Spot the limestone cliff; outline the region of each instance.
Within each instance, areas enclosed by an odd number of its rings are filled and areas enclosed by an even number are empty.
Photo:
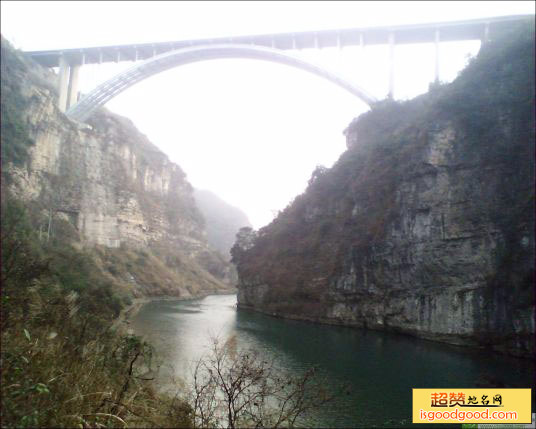
[[[17,53],[2,39],[2,96],[3,118],[2,163],[4,178],[8,178],[10,192],[29,203],[34,203],[43,211],[49,214],[49,222],[41,227],[44,233],[54,234],[63,222],[73,226],[72,237],[81,246],[117,250],[117,254],[127,255],[131,251],[150,251],[153,261],[151,269],[161,265],[161,270],[149,283],[140,269],[138,277],[133,274],[137,267],[123,273],[124,281],[131,284],[140,293],[147,294],[191,295],[205,291],[217,291],[229,288],[223,283],[231,266],[208,245],[202,217],[195,204],[192,187],[186,179],[185,173],[135,128],[131,121],[103,109],[92,116],[88,125],[75,123],[62,114],[56,106],[55,75]],[[27,130],[29,139],[17,139],[23,129]]]
[[[240,276],[238,306],[287,317],[401,332],[448,343],[486,347],[520,356],[533,356],[534,352],[534,74],[534,25],[487,45],[452,84],[432,87],[430,93],[407,102],[381,102],[353,122],[346,131],[348,149],[331,169],[317,169],[313,174],[306,192],[298,197],[271,224],[257,232],[245,232],[232,251]]]

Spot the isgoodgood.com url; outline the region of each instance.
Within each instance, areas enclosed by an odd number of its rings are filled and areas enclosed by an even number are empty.
[[[431,422],[441,420],[456,420],[460,422],[479,420],[507,420],[516,421],[518,418],[518,413],[514,411],[493,411],[487,408],[480,411],[466,411],[457,409],[450,411],[426,411],[422,409],[420,411],[420,416],[421,420],[426,420]]]

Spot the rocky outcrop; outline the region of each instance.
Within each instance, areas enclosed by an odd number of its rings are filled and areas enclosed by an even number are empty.
[[[348,149],[331,169],[316,169],[305,193],[295,199],[272,224],[258,231],[251,249],[233,248],[240,279],[238,306],[285,317],[401,332],[432,340],[490,348],[519,356],[534,356],[534,115],[534,26],[482,47],[479,55],[452,84],[431,88],[430,93],[405,103],[382,102],[353,122],[346,131]]]
[[[187,288],[176,286],[176,294],[187,294],[202,290],[222,290],[230,265],[208,245],[202,216],[198,210],[193,197],[193,188],[186,179],[185,173],[135,128],[131,121],[103,109],[92,116],[87,124],[74,123],[56,108],[57,95],[54,89],[55,76],[13,50],[2,39],[2,79],[3,105],[16,105],[17,123],[11,128],[24,127],[33,143],[28,146],[28,156],[24,163],[3,160],[2,164],[9,173],[10,191],[22,200],[36,202],[51,218],[51,234],[55,233],[55,222],[62,220],[73,224],[82,246],[102,246],[109,248],[149,249],[162,261],[174,260],[174,270],[192,270],[199,273],[199,285]],[[49,226],[44,224],[43,229],[48,232]],[[146,293],[151,294],[150,288],[145,288]],[[4,88],[8,95],[4,100]],[[12,139],[5,144],[14,144]]]

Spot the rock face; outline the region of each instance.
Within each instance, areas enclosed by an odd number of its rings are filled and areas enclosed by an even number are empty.
[[[255,233],[252,248],[233,247],[233,254],[240,278],[238,299],[239,307],[292,318],[394,331],[454,344],[486,347],[519,356],[534,356],[534,115],[534,25],[502,40],[483,46],[480,53],[452,84],[431,88],[430,93],[405,103],[382,102],[353,122],[345,132],[348,149],[331,169],[315,171],[304,194],[297,197],[273,223]]]
[[[229,204],[210,191],[195,189],[194,196],[196,203],[206,221],[207,238],[210,245],[222,253],[226,258],[230,258],[230,250],[235,241],[236,233],[243,227],[252,227],[245,213]]]
[[[91,117],[89,125],[74,123],[56,108],[57,95],[54,89],[55,76],[13,50],[2,39],[2,74],[3,104],[17,105],[18,120],[26,128],[33,143],[28,149],[29,156],[24,165],[6,164],[10,174],[10,190],[22,200],[38,202],[55,219],[67,220],[76,227],[82,246],[104,246],[108,248],[150,249],[163,260],[174,257],[203,271],[204,279],[199,279],[201,289],[219,290],[227,287],[223,283],[231,266],[208,245],[202,217],[193,199],[193,189],[186,179],[185,173],[135,128],[131,121],[103,109]],[[177,294],[186,293],[178,287]]]

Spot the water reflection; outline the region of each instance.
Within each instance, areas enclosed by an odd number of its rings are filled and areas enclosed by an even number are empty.
[[[200,358],[210,344],[210,336],[228,337],[235,334],[238,347],[253,347],[270,359],[276,359],[283,368],[297,375],[312,366],[318,366],[327,387],[335,391],[341,384],[350,383],[350,393],[339,398],[336,403],[313,414],[307,423],[322,427],[397,426],[411,421],[411,389],[417,387],[442,388],[475,387],[487,378],[508,381],[508,387],[531,387],[533,369],[529,362],[421,340],[400,335],[278,319],[247,311],[236,311],[234,295],[208,297],[194,301],[154,301],[144,306],[133,320],[132,325],[135,332],[146,337],[155,347],[166,363],[160,376],[162,385],[168,383],[172,374],[188,381],[192,363]]]

